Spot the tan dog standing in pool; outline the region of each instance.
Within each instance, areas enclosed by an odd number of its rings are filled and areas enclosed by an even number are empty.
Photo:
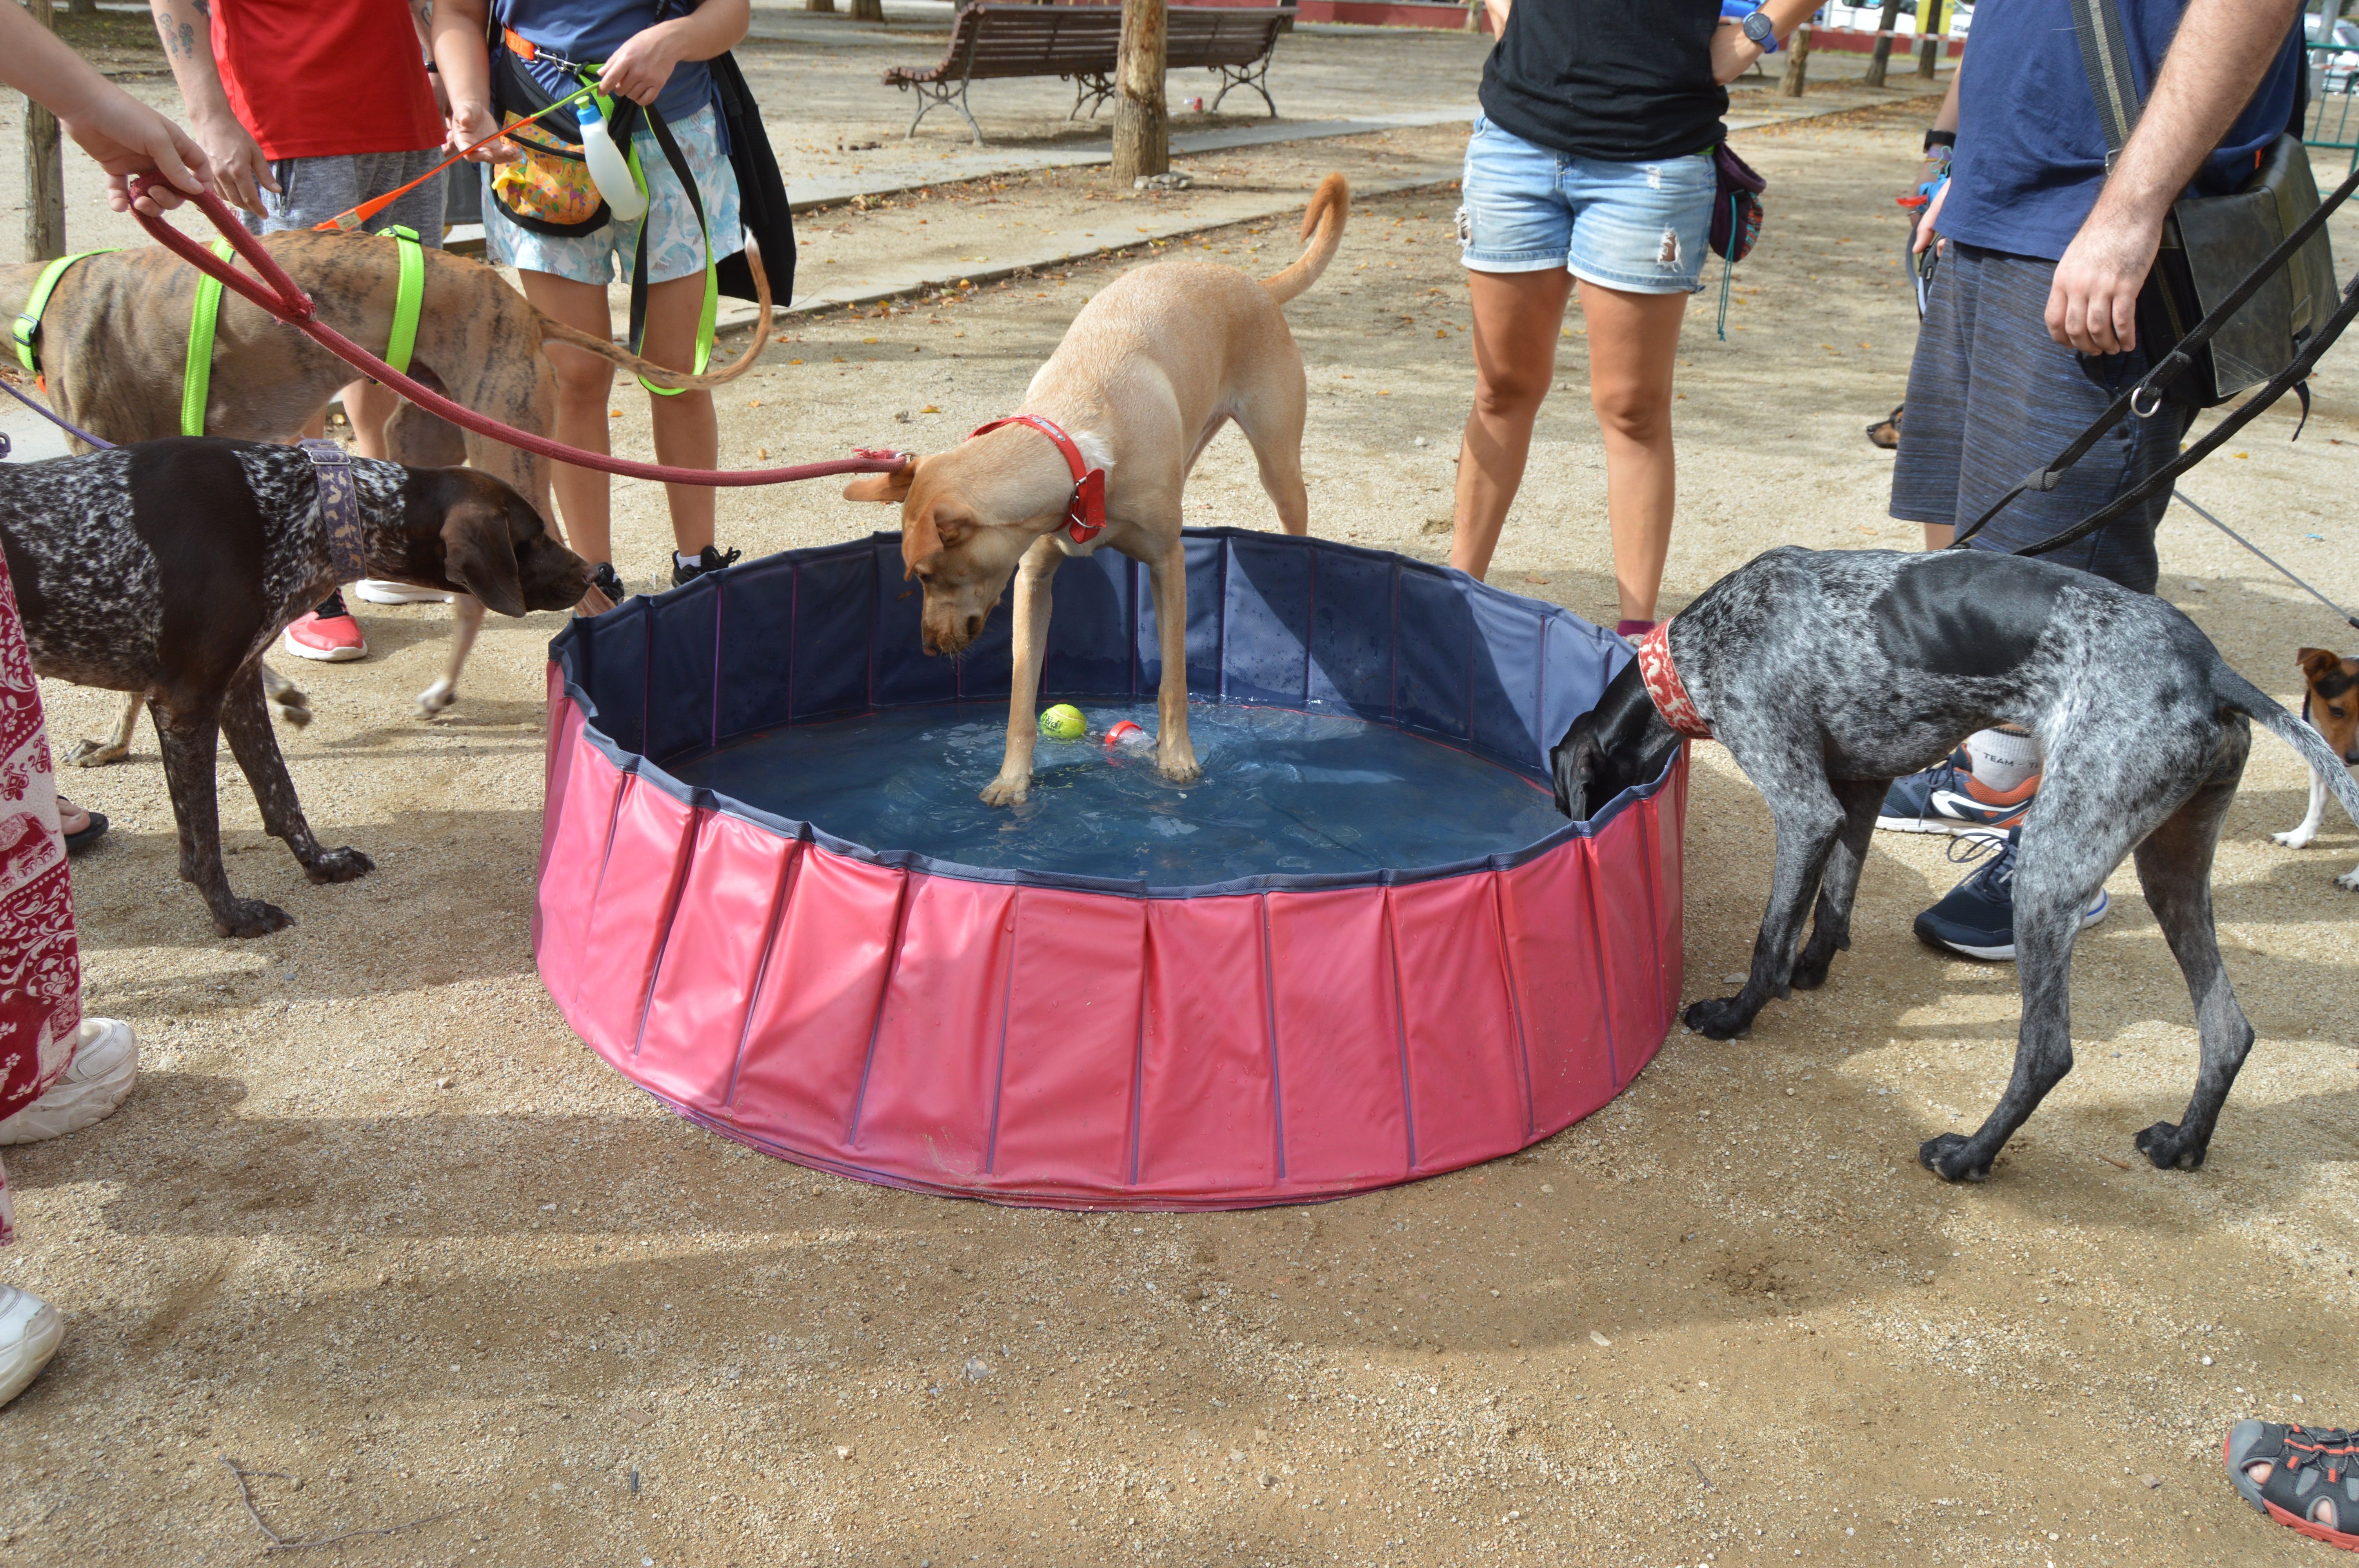
[[[1030,385],[1019,414],[984,427],[963,445],[846,486],[846,499],[902,503],[904,563],[923,587],[922,635],[927,653],[956,654],[974,642],[1014,575],[1013,676],[1006,760],[981,798],[990,805],[1014,805],[1027,797],[1038,733],[1035,708],[1049,616],[1051,579],[1062,560],[1108,545],[1150,569],[1160,656],[1158,769],[1181,784],[1201,775],[1187,728],[1185,567],[1181,534],[1183,484],[1194,462],[1224,421],[1234,418],[1255,449],[1263,484],[1288,534],[1308,532],[1308,503],[1299,460],[1307,396],[1302,362],[1278,307],[1310,288],[1335,254],[1350,197],[1344,178],[1332,172],[1321,182],[1303,220],[1304,254],[1289,267],[1258,284],[1233,267],[1184,260],[1158,263],[1125,274],[1086,305]]]

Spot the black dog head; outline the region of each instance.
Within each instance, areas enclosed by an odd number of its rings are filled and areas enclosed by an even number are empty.
[[[1652,782],[1658,775],[1680,738],[1663,719],[1647,694],[1637,662],[1634,658],[1609,685],[1595,708],[1577,718],[1550,754],[1557,806],[1572,820],[1582,820],[1629,787]]]
[[[590,566],[558,540],[533,506],[510,486],[493,476],[467,469],[412,470],[406,515],[408,552],[421,579],[472,594],[491,610],[508,616],[573,607],[588,589]]]

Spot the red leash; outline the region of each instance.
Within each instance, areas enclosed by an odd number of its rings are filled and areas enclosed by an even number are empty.
[[[460,427],[510,446],[579,467],[636,479],[712,487],[753,487],[846,474],[893,471],[912,460],[908,453],[860,449],[854,458],[760,470],[714,470],[642,462],[589,451],[515,428],[471,410],[400,373],[316,319],[314,303],[215,195],[209,191],[190,199],[209,218],[260,277],[249,277],[159,218],[135,210],[135,216],[155,241],[277,319],[296,327],[330,351],[419,406]],[[134,175],[131,184],[134,196],[149,181]]]

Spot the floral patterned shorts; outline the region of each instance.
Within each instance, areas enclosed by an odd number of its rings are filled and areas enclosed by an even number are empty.
[[[644,130],[633,138],[651,199],[647,217],[630,223],[614,222],[592,233],[570,237],[545,236],[516,226],[491,200],[486,167],[484,215],[488,258],[493,262],[594,285],[629,281],[642,223],[654,224],[648,234],[648,281],[653,284],[701,274],[706,264],[704,232],[658,144]],[[672,133],[697,182],[712,240],[712,259],[719,260],[744,249],[737,185],[733,168],[720,148],[716,114],[711,105],[671,125]]]

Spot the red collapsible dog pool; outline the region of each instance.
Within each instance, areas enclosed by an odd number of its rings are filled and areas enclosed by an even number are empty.
[[[551,644],[546,818],[532,940],[542,977],[571,1026],[618,1070],[685,1116],[765,1152],[873,1182],[1018,1204],[1153,1209],[1232,1207],[1328,1198],[1440,1173],[1527,1147],[1604,1105],[1649,1061],[1671,1025],[1680,991],[1684,745],[1657,779],[1577,824],[1547,811],[1548,751],[1630,656],[1621,643],[1568,613],[1420,562],[1322,540],[1210,529],[1188,534],[1190,723],[1206,778],[1184,792],[1093,742],[1043,743],[1033,798],[1012,811],[962,810],[995,763],[1011,670],[1005,612],[962,660],[921,655],[918,598],[892,535],[762,559],[569,626]],[[1060,569],[1040,697],[1105,716],[1152,701],[1160,670],[1145,569],[1108,550]],[[1387,841],[1459,857],[1441,863],[1374,864]],[[908,829],[900,845],[853,841],[854,818]],[[972,863],[908,845],[983,844]],[[1422,787],[1381,759],[1407,752]],[[1236,779],[1275,781],[1250,802]]]

